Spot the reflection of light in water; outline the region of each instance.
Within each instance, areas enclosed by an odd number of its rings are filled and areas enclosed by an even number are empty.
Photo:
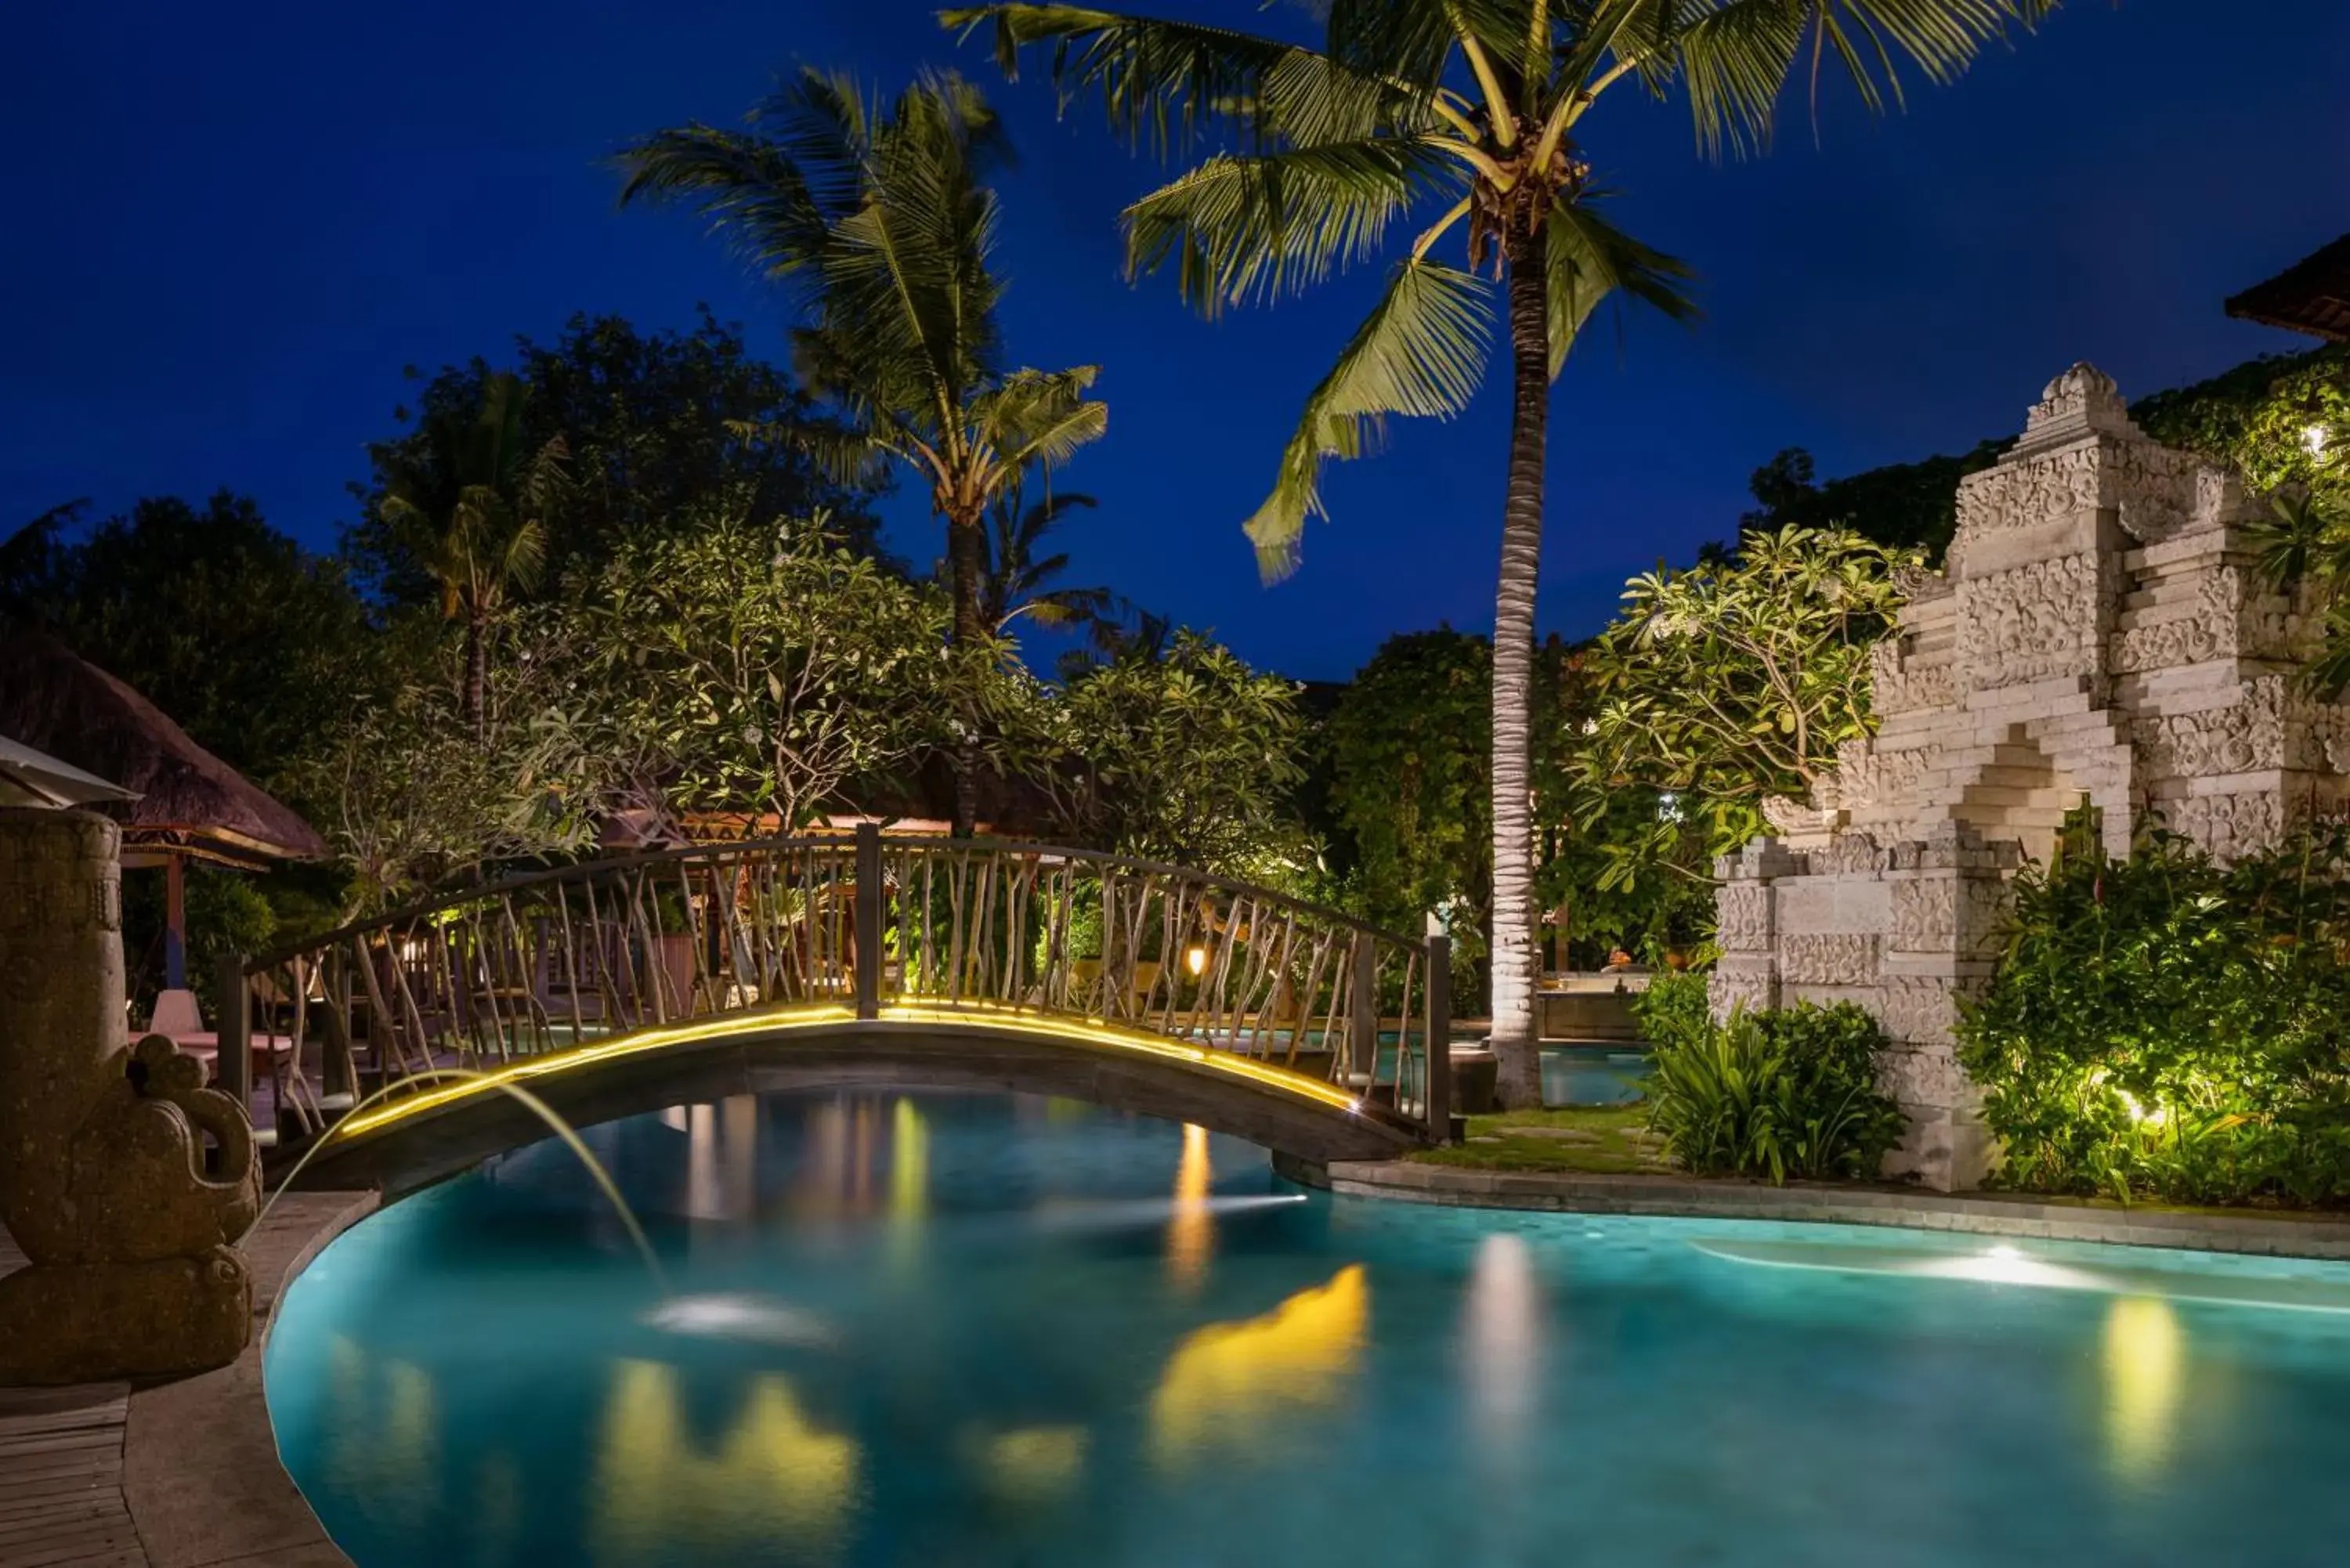
[[[1540,1376],[1544,1310],[1530,1249],[1520,1235],[1495,1232],[1482,1239],[1474,1260],[1467,1303],[1466,1348],[1472,1417],[1480,1437],[1499,1454],[1516,1454],[1528,1428]]]
[[[723,1293],[671,1297],[646,1314],[640,1321],[652,1327],[684,1335],[813,1347],[831,1346],[837,1337],[824,1321],[786,1303],[749,1293]]]
[[[1162,1465],[1180,1463],[1210,1447],[1245,1452],[1275,1435],[1274,1427],[1286,1408],[1330,1407],[1345,1395],[1367,1339],[1369,1300],[1366,1271],[1354,1263],[1323,1285],[1295,1293],[1268,1314],[1237,1323],[1210,1324],[1192,1333],[1176,1347],[1162,1374],[1149,1410],[1152,1455]]]
[[[732,1096],[722,1103],[723,1159],[729,1214],[738,1220],[748,1220],[756,1210],[759,1119],[758,1100],[752,1095]]]
[[[1087,1429],[1080,1426],[1024,1428],[991,1435],[974,1434],[968,1446],[974,1468],[982,1474],[991,1493],[1014,1503],[1035,1504],[1047,1501],[1069,1490],[1080,1477],[1088,1442]]]
[[[2116,1469],[2131,1480],[2149,1480],[2168,1457],[2176,1429],[2186,1358],[2186,1334],[2168,1303],[2154,1297],[2120,1297],[2111,1302],[2102,1334],[2108,1448]]]
[[[2096,1289],[2101,1283],[2094,1274],[2030,1257],[2012,1246],[1994,1245],[1983,1252],[1922,1257],[1901,1271],[1922,1277],[1945,1278],[2062,1289]]]
[[[595,1484],[598,1554],[623,1562],[664,1561],[682,1540],[745,1551],[783,1549],[790,1556],[837,1544],[858,1485],[859,1452],[852,1438],[821,1431],[807,1422],[786,1379],[772,1372],[750,1378],[739,1418],[711,1452],[699,1451],[686,1425],[676,1370],[666,1365],[627,1358],[618,1361],[601,1435]]]
[[[1202,1126],[1188,1123],[1184,1125],[1182,1151],[1176,1177],[1173,1213],[1168,1230],[1167,1260],[1170,1275],[1180,1286],[1195,1289],[1202,1278],[1213,1242],[1213,1220],[1207,1203],[1211,1178],[1208,1132]]]
[[[718,1127],[715,1106],[698,1103],[688,1107],[689,1147],[687,1213],[692,1219],[715,1220],[725,1218],[719,1188]]]
[[[890,1147],[890,1191],[889,1213],[892,1262],[901,1268],[910,1265],[918,1255],[924,1220],[928,1211],[928,1124],[912,1098],[900,1096],[895,1103]]]
[[[1097,1231],[1171,1225],[1179,1206],[1169,1198],[1089,1202],[1051,1199],[1037,1206],[1027,1222],[1038,1230],[1059,1232]],[[1198,1210],[1210,1217],[1309,1202],[1308,1194],[1295,1192],[1210,1197],[1198,1200]]]
[[[440,1496],[437,1402],[431,1376],[414,1364],[390,1359],[371,1369],[366,1354],[352,1341],[337,1334],[328,1343],[328,1385],[331,1406],[336,1412],[328,1462],[336,1490],[356,1499],[372,1520],[399,1523],[415,1523],[438,1506]]]

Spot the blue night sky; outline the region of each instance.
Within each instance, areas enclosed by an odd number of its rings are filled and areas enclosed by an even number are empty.
[[[525,4],[506,0],[346,5],[38,5],[14,14],[0,66],[0,130],[12,149],[0,206],[0,294],[12,303],[0,368],[0,528],[78,495],[111,513],[142,494],[243,490],[307,544],[328,548],[354,512],[346,490],[404,395],[402,368],[504,354],[515,332],[548,337],[577,309],[681,327],[703,299],[780,358],[776,308],[682,213],[617,210],[604,157],[630,134],[688,119],[731,121],[795,62],[845,67],[894,87],[920,63],[959,61],[1006,104],[1023,161],[1005,186],[1009,341],[1015,359],[1042,367],[1098,361],[1113,430],[1063,481],[1102,498],[1072,535],[1079,574],[1222,636],[1249,659],[1300,677],[1343,678],[1393,630],[1490,625],[1506,396],[1500,380],[1461,421],[1401,426],[1384,457],[1330,473],[1334,524],[1313,530],[1299,576],[1262,588],[1238,524],[1259,502],[1302,398],[1367,303],[1368,274],[1302,302],[1200,322],[1158,280],[1123,281],[1115,214],[1157,171],[1106,142],[1090,103],[1059,120],[1042,84],[1002,85],[978,49],[959,51],[913,0]],[[1873,125],[1832,93],[1817,148],[1794,102],[1780,151],[1760,161],[1711,167],[1695,156],[1683,109],[1622,98],[1593,116],[1585,142],[1627,226],[1699,268],[1707,317],[1690,330],[1636,317],[1587,338],[1555,393],[1543,617],[1546,630],[1593,630],[1628,574],[1732,532],[1749,472],[1782,446],[1809,446],[1829,475],[2013,431],[2043,380],[2088,358],[2138,394],[2304,341],[2224,318],[2220,303],[2350,226],[2350,6],[2338,0],[2075,0],[2052,25],[1949,89],[1920,88],[1908,115]],[[1304,11],[1237,0],[1159,0],[1170,11],[1308,36]],[[892,543],[910,560],[937,554],[920,496],[891,503]]]

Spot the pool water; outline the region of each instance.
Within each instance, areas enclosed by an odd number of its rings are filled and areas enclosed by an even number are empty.
[[[731,1101],[618,1123],[589,1134],[649,1228],[671,1293],[666,1295],[566,1152],[541,1145],[390,1208],[335,1241],[287,1293],[265,1360],[270,1404],[286,1463],[331,1533],[362,1568],[784,1564],[1189,1568],[1229,1565],[1874,1564],[2339,1564],[2350,1547],[2350,1269],[1873,1230],[1464,1211],[1308,1195],[1273,1178],[1261,1151],[1195,1130],[1052,1102],[981,1097],[830,1096]]]
[[[1644,1046],[1578,1044],[1544,1046],[1540,1053],[1543,1099],[1546,1106],[1599,1106],[1626,1104],[1641,1098],[1652,1064],[1649,1051]]]

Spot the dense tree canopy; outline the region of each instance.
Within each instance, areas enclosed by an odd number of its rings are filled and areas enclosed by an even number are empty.
[[[619,317],[575,315],[551,344],[518,336],[510,365],[495,366],[482,358],[442,369],[423,385],[414,410],[400,411],[405,432],[369,449],[375,477],[361,491],[368,519],[353,529],[345,548],[358,568],[393,597],[421,600],[433,591],[412,552],[378,520],[376,504],[395,473],[415,462],[434,417],[477,411],[494,376],[510,372],[531,387],[520,442],[533,452],[559,436],[567,442],[570,480],[562,505],[546,518],[545,589],[550,593],[567,572],[596,569],[623,537],[671,527],[723,494],[753,524],[825,513],[848,546],[863,555],[879,552],[874,483],[842,484],[828,477],[797,433],[828,429],[814,402],[784,369],[750,354],[739,327],[717,321],[705,307],[694,330],[643,331]]]
[[[29,524],[0,547],[0,611],[49,629],[77,653],[140,691],[209,750],[265,786],[276,784],[317,735],[384,685],[387,675],[369,613],[337,562],[310,554],[268,524],[253,500],[223,491],[200,506],[176,497],[151,498],[81,534],[72,528],[75,508],[61,508]]]

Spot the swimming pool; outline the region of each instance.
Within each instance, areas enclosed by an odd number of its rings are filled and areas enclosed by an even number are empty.
[[[1918,1564],[2338,1563],[2350,1525],[2350,1267],[1814,1227],[1461,1211],[1309,1195],[1273,1179],[1259,1150],[1191,1129],[1033,1099],[870,1096],[746,1099],[622,1122],[589,1133],[647,1223],[669,1294],[560,1148],[541,1145],[392,1207],[338,1239],[288,1292],[266,1357],[269,1401],[288,1469],[359,1568],[517,1564]]]

